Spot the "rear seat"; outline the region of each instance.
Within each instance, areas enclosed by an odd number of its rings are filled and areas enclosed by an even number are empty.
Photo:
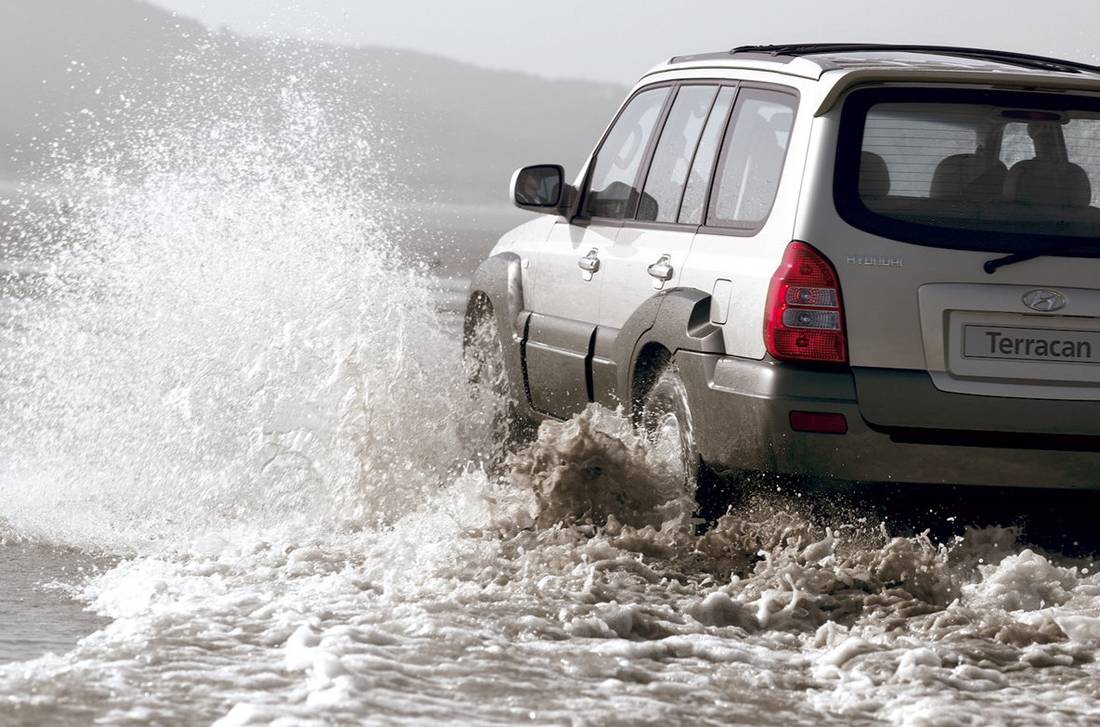
[[[936,167],[928,198],[890,196],[891,182],[888,167],[879,155],[864,151],[861,165],[860,191],[865,203],[879,213],[909,217],[916,221],[947,217],[957,224],[964,220],[1005,222],[1009,225],[1019,225],[1024,232],[1033,224],[1036,232],[1049,232],[1051,221],[1057,221],[1066,226],[1086,225],[1090,228],[1100,224],[1100,209],[1091,207],[1092,189],[1087,173],[1077,164],[1034,159],[1018,162],[1010,170],[998,159],[990,166],[976,154],[958,154],[945,159]],[[1089,234],[1092,230],[1087,229],[1075,234]]]
[[[1007,166],[999,160],[993,160],[992,166],[977,154],[959,154],[945,158],[937,167],[934,173],[929,196],[934,199],[964,201],[993,202],[1003,200],[1003,192],[1008,170]]]
[[[1032,159],[1017,162],[1008,173],[1004,183],[1004,198],[1018,204],[1040,207],[1062,207],[1077,208],[1088,207],[1091,201],[1092,191],[1088,175],[1082,167],[1072,163]]]
[[[1090,206],[1092,199],[1092,188],[1087,174],[1083,168],[1073,163],[1033,159],[1021,161],[1014,165],[1007,175],[1004,186],[1006,202],[997,212],[1023,222],[1059,220],[1067,224],[1084,223],[1091,225],[1100,224],[1100,210]]]

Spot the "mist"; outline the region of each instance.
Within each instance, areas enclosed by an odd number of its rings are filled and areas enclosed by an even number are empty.
[[[935,0],[918,3],[886,3],[867,0],[841,0],[825,4],[812,0],[766,3],[690,0],[673,4],[656,0],[593,2],[571,0],[549,3],[517,3],[506,0],[483,0],[442,4],[426,0],[397,3],[347,3],[336,0],[284,3],[274,7],[243,0],[156,0],[157,4],[206,22],[251,34],[320,39],[345,44],[404,48],[442,55],[491,68],[522,71],[552,78],[579,78],[629,84],[647,69],[674,55],[730,49],[738,45],[801,42],[884,42],[975,46],[1044,54],[1089,62],[1098,60],[1093,30],[1100,24],[1100,8],[1088,0],[1061,0],[1054,4]]]

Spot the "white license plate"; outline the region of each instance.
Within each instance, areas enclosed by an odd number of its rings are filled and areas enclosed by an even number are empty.
[[[1100,331],[1041,329],[1014,327],[965,325],[964,331],[963,357],[974,359],[995,359],[1051,363],[1100,364]]]

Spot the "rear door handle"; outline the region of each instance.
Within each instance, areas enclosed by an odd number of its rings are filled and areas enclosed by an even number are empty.
[[[600,270],[600,266],[599,253],[598,249],[594,248],[589,251],[587,255],[578,259],[578,266],[583,272],[585,280],[591,280],[592,275]]]
[[[666,282],[672,279],[674,272],[670,256],[666,255],[662,255],[658,260],[647,268],[648,274],[657,281]]]

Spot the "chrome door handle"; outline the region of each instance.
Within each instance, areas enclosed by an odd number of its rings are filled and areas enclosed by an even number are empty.
[[[648,267],[647,271],[650,276],[659,281],[666,282],[672,279],[674,273],[674,269],[672,265],[670,256],[666,255],[662,255],[658,261]]]
[[[592,274],[598,272],[600,268],[600,261],[598,255],[598,250],[594,248],[585,256],[578,260],[578,267],[586,273]]]

